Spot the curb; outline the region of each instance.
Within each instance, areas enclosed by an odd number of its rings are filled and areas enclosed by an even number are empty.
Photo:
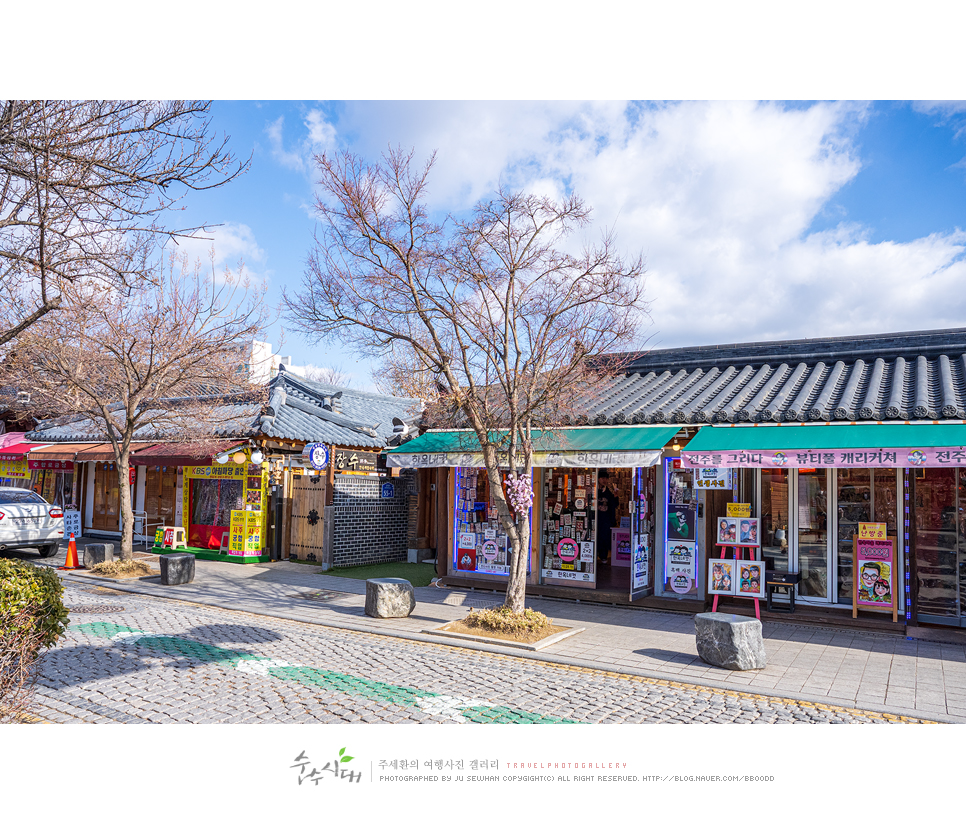
[[[828,707],[951,724],[966,723],[966,719],[940,713],[924,712],[902,708],[877,705],[873,708],[831,697],[801,693],[784,693],[774,690],[761,690],[725,681],[703,682],[701,678],[686,679],[678,675],[656,671],[645,671],[592,661],[527,651],[522,649],[482,642],[464,640],[458,645],[450,638],[422,633],[398,631],[360,624],[323,622],[300,614],[254,610],[239,604],[207,601],[203,602],[193,598],[171,596],[167,593],[148,590],[129,584],[121,586],[111,580],[94,577],[79,577],[79,583],[112,582],[108,587],[123,592],[158,597],[202,606],[315,625],[320,627],[388,637],[452,648],[469,649],[499,656],[530,660],[567,667],[604,673],[613,676],[625,676],[674,684],[680,686],[724,691],[749,696],[815,704]],[[64,575],[68,581],[75,582],[69,572]]]

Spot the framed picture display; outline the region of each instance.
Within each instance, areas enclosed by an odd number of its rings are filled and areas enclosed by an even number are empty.
[[[709,569],[708,590],[709,594],[730,595],[735,595],[735,568],[740,565],[739,561],[728,559],[709,559]]]
[[[760,545],[759,538],[759,518],[739,518],[736,520],[738,524],[738,545],[758,547]]]
[[[717,544],[722,545],[738,545],[738,525],[739,519],[732,517],[719,517],[716,524],[717,532]]]
[[[765,594],[765,580],[764,563],[760,560],[739,560],[735,562],[736,568],[735,595],[740,597],[755,598],[763,598]]]

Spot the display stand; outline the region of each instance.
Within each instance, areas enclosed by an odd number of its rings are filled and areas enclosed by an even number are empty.
[[[743,552],[748,551],[748,560],[755,561],[759,561],[756,552],[760,549],[756,546],[749,546],[729,543],[727,544],[717,544],[720,549],[720,555],[716,558],[724,559],[728,557],[725,551],[727,548],[731,548],[735,561],[739,561],[743,559]],[[756,617],[760,622],[760,605],[758,597],[750,597],[754,600],[755,612]],[[717,611],[719,595],[715,593],[712,608],[712,612]],[[736,598],[747,598],[736,595],[727,594]]]

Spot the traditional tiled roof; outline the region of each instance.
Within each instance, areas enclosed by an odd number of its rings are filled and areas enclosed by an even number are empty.
[[[260,431],[269,436],[296,440],[319,441],[340,446],[369,447],[385,448],[393,434],[393,417],[410,423],[420,410],[419,399],[397,398],[310,382],[289,372],[281,371],[272,382],[270,398],[265,412],[260,419]]]
[[[298,441],[317,441],[339,446],[384,448],[393,434],[393,417],[410,422],[419,413],[420,401],[412,399],[391,397],[309,382],[282,370],[269,384],[269,399],[267,405],[256,403],[224,404],[217,409],[218,426],[212,431],[217,437],[246,438],[261,434],[269,437]],[[106,440],[102,429],[89,418],[47,420],[27,435],[32,440],[56,442],[93,440]],[[153,426],[136,431],[135,440],[165,440]]]
[[[610,382],[589,408],[588,421],[601,424],[652,423],[772,422],[951,419],[966,419],[966,329],[665,349],[624,356],[628,361],[626,375]]]

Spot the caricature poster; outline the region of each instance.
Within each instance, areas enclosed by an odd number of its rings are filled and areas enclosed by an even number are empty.
[[[871,609],[890,611],[896,616],[897,600],[895,593],[895,554],[894,539],[865,539],[853,537],[855,550],[853,587],[854,595],[853,617],[856,608],[860,606]]]

